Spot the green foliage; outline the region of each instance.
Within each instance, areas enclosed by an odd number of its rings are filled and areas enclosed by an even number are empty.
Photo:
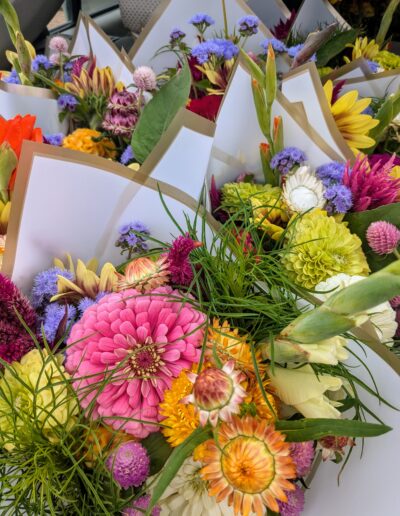
[[[400,91],[395,94],[387,97],[380,107],[375,117],[375,118],[381,122],[375,127],[370,130],[369,136],[375,140],[377,145],[385,136],[386,131],[389,125],[392,121],[400,112]],[[365,151],[369,154],[374,152],[376,145],[375,145]]]
[[[327,66],[330,61],[339,54],[346,48],[346,45],[353,43],[359,34],[361,32],[357,29],[352,29],[344,31],[339,31],[328,40],[317,52],[317,63],[318,67],[322,67]]]
[[[366,239],[366,233],[368,228],[371,223],[382,220],[389,222],[400,228],[400,203],[390,204],[375,209],[362,212],[347,213],[345,219],[351,232],[359,236],[363,243],[363,249],[371,269],[374,272],[379,270],[393,262],[396,258],[392,255],[383,256],[375,253],[370,248]]]
[[[161,432],[154,432],[156,433],[151,433],[148,437],[141,441],[141,444],[146,448],[148,453],[151,460],[150,473],[151,476],[159,472],[171,454],[173,450],[166,440]]]
[[[385,42],[386,37],[393,19],[395,13],[400,3],[400,0],[391,0],[387,7],[383,16],[381,22],[378,33],[376,37],[376,41],[380,48],[382,48]]]
[[[188,99],[191,85],[191,75],[188,63],[185,59],[181,71],[163,86],[161,88],[144,108],[133,135],[131,144],[135,157],[139,163],[143,163],[154,148],[180,109],[184,107]]]
[[[312,440],[317,440],[327,436],[362,437],[372,437],[381,435],[388,432],[392,429],[386,425],[370,423],[362,421],[343,419],[319,419],[302,419],[290,421],[282,420],[275,422],[275,427],[286,435],[286,440],[290,442],[302,442]]]

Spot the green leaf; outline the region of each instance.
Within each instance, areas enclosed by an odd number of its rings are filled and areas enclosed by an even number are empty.
[[[168,443],[165,438],[161,432],[157,432],[155,433],[151,433],[148,437],[141,441],[141,443],[146,449],[148,453],[151,460],[150,475],[154,475],[160,471],[171,454],[173,449]]]
[[[180,109],[185,106],[189,96],[191,85],[191,75],[188,63],[186,59],[180,72],[164,85],[154,96],[144,108],[136,128],[133,135],[131,144],[135,157],[139,163],[143,163],[154,148]]]
[[[363,249],[371,269],[374,272],[379,270],[396,260],[395,255],[382,256],[373,252],[366,241],[366,232],[369,226],[373,222],[383,220],[391,223],[400,228],[400,203],[396,203],[394,204],[387,205],[371,210],[360,212],[348,213],[345,218],[345,219],[352,234],[357,234],[363,243]]]
[[[16,32],[21,30],[19,20],[17,13],[15,9],[9,0],[0,0],[0,15],[2,15],[5,21],[6,26],[9,32],[10,37],[14,45],[15,44]]]
[[[376,42],[381,49],[384,44],[386,37],[388,31],[392,22],[394,14],[399,5],[400,0],[392,0],[387,7],[383,16],[381,22],[378,33],[376,38]]]
[[[287,442],[301,442],[311,440],[317,440],[327,436],[364,437],[372,437],[384,434],[393,429],[385,425],[365,422],[357,420],[335,419],[329,419],[318,418],[314,419],[304,419],[292,421],[276,421],[275,428],[285,434]]]
[[[344,32],[339,32],[326,42],[317,52],[317,63],[318,67],[322,67],[327,65],[331,59],[336,56],[345,49],[346,45],[354,42],[358,35],[360,31],[356,29],[351,29]]]
[[[212,433],[209,427],[199,427],[180,445],[174,449],[163,468],[153,492],[146,515],[151,515],[151,510],[156,504],[170,483],[177,473],[186,458],[190,456],[193,451],[196,447],[212,437]]]

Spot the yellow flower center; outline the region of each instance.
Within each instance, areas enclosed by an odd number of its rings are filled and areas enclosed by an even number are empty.
[[[261,440],[251,437],[238,436],[227,444],[224,449],[221,460],[222,470],[227,481],[236,489],[242,492],[252,494],[260,493],[268,488],[275,476],[275,463],[274,458],[266,446]]]

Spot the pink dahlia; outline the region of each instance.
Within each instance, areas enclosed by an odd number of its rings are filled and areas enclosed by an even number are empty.
[[[158,407],[164,396],[164,391],[171,387],[172,381],[184,369],[191,369],[193,363],[198,363],[204,332],[205,315],[186,303],[179,292],[167,287],[160,287],[145,295],[133,289],[107,295],[86,310],[80,321],[73,326],[68,343],[66,367],[75,380],[73,385],[79,397],[82,407],[87,409],[93,419],[106,418],[106,423],[142,439],[158,429],[157,423],[162,420]]]
[[[353,206],[352,211],[360,211],[371,210],[378,207],[396,202],[400,188],[400,179],[393,178],[390,174],[393,166],[394,158],[391,159],[384,164],[377,162],[370,169],[367,156],[362,159],[359,156],[352,168],[348,162],[343,177],[343,184],[351,190],[353,199]]]

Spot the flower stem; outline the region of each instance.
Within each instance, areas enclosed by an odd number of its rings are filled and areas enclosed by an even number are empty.
[[[393,253],[398,260],[400,260],[400,253],[398,249],[394,249],[393,252]]]
[[[228,28],[227,13],[225,0],[221,0],[222,2],[222,6],[224,22],[224,30],[226,39],[228,39],[229,35]]]

